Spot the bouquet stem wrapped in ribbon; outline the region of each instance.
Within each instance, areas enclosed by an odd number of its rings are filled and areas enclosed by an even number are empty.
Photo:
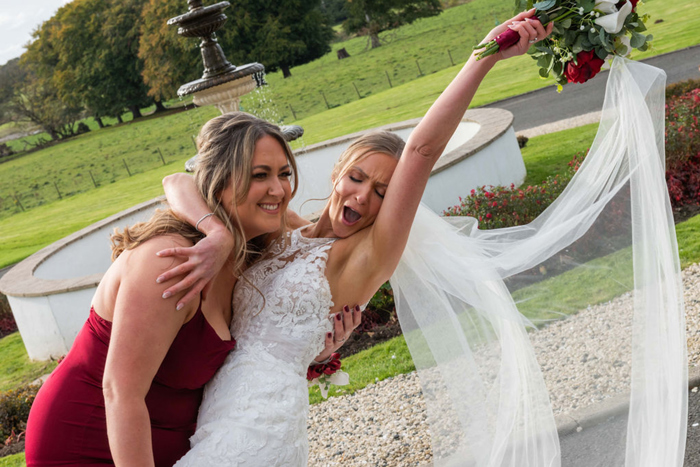
[[[538,63],[541,77],[546,78],[553,76],[559,87],[571,82],[582,83],[595,76],[600,70],[606,58],[616,55],[626,56],[635,48],[641,51],[648,50],[653,36],[644,34],[647,15],[641,16],[635,11],[639,0],[545,0],[535,3],[531,0],[515,0],[516,10],[535,8],[536,12],[532,19],[537,20],[545,26],[554,22],[552,34],[532,47],[529,53]],[[475,50],[483,49],[477,55],[477,60],[492,55],[517,43],[521,37],[517,32],[509,29],[492,40],[475,46]]]

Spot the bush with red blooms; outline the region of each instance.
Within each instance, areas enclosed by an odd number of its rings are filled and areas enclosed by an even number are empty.
[[[339,353],[333,353],[330,358],[328,362],[324,364],[312,365],[308,367],[307,374],[307,380],[311,381],[325,374],[329,376],[335,373],[340,369],[342,365]]]
[[[552,203],[567,185],[579,167],[584,155],[578,154],[569,163],[567,169],[564,173],[549,177],[539,185],[529,186],[525,188],[517,188],[512,184],[508,187],[499,186],[481,187],[471,190],[470,195],[465,198],[460,198],[460,204],[450,207],[442,213],[446,216],[469,216],[479,219],[479,229],[490,229],[508,227],[526,224],[533,220]]]
[[[680,95],[667,99],[666,108],[666,178],[671,202],[673,207],[677,208],[687,204],[700,204],[700,126],[698,122],[700,115],[700,87]]]
[[[9,391],[0,394],[0,440],[2,440],[7,444],[18,441],[22,434],[26,428],[26,424],[30,409],[40,386],[32,385],[28,385]]]
[[[605,62],[605,61],[597,56],[594,51],[584,51],[577,54],[575,61],[568,62],[565,67],[564,74],[569,83],[584,83],[598,74]]]
[[[17,331],[17,326],[13,315],[7,299],[5,295],[0,294],[0,338],[1,338],[14,332]]]

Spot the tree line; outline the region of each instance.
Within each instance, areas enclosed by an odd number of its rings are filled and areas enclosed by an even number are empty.
[[[0,123],[12,120],[28,120],[41,127],[54,141],[75,135],[77,120],[90,116],[102,127],[102,117],[112,117],[121,122],[121,115],[128,109],[136,119],[141,116],[140,109],[155,104],[157,110],[164,110],[162,102],[174,98],[179,86],[202,76],[202,64],[197,39],[179,37],[175,28],[166,24],[167,20],[186,11],[186,1],[140,0],[74,0],[58,10],[55,15],[35,30],[24,54],[0,67]],[[346,33],[368,35],[373,47],[380,46],[379,32],[413,22],[416,18],[440,14],[440,0],[230,0],[231,6],[226,12],[229,21],[217,33],[217,38],[231,63],[240,64],[256,61],[262,63],[269,72],[281,70],[285,78],[291,76],[291,68],[318,58],[330,51],[330,44],[335,35],[332,25],[341,22]]]

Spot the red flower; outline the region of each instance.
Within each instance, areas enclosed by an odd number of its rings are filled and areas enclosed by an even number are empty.
[[[638,0],[629,0],[632,4],[633,9],[631,10],[635,11],[637,4],[640,1]],[[625,0],[618,2],[617,7],[619,9],[625,4]]]
[[[594,51],[582,51],[577,56],[578,66],[572,61],[567,63],[564,72],[568,82],[583,83],[592,78],[599,73],[604,62],[604,60],[599,58]]]
[[[341,367],[340,353],[333,353],[330,358],[330,361],[324,364],[312,365],[308,367],[307,372],[307,380],[311,381],[316,378],[320,377],[322,374],[331,375],[338,371]]]

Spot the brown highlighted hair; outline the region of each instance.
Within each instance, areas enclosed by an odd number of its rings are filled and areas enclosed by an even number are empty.
[[[195,166],[194,179],[199,193],[210,209],[234,235],[234,274],[238,276],[249,259],[252,250],[248,244],[235,207],[246,199],[251,182],[252,162],[257,141],[266,135],[276,139],[284,150],[293,174],[292,187],[292,196],[296,193],[297,185],[296,175],[297,169],[293,154],[278,126],[243,112],[233,112],[216,117],[206,123],[202,128],[197,139],[198,153]],[[149,239],[158,235],[177,234],[195,243],[204,237],[195,228],[177,217],[171,209],[157,211],[149,221],[125,228],[122,232],[115,231],[111,238],[113,260],[126,249],[132,249]],[[219,195],[230,184],[234,186],[233,205],[226,208],[219,201]],[[281,230],[286,223],[286,219],[283,215]]]
[[[385,131],[377,131],[365,134],[361,136],[350,145],[341,155],[335,165],[331,174],[334,185],[342,178],[353,165],[361,161],[373,153],[380,153],[389,155],[399,160],[405,146],[405,142],[397,135],[393,133]]]

